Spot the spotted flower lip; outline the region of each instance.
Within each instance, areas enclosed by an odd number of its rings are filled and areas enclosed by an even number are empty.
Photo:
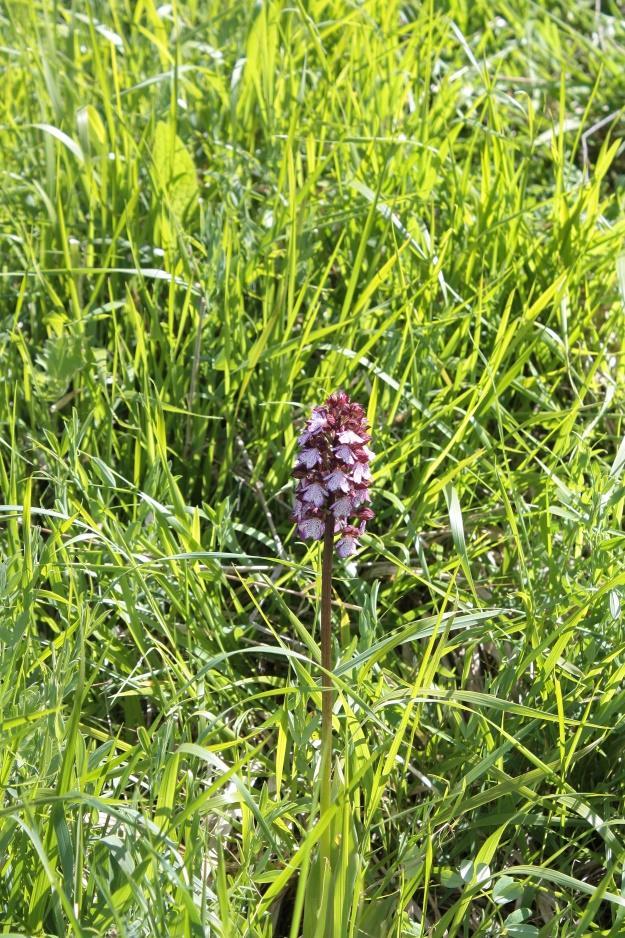
[[[354,465],[357,461],[352,449],[349,445],[345,444],[334,448],[334,454],[336,457],[347,465]]]
[[[293,474],[297,481],[294,508],[292,518],[297,524],[298,532],[303,539],[321,540],[329,524],[334,533],[341,534],[336,546],[339,557],[350,557],[356,550],[367,521],[374,517],[374,511],[369,507],[371,476],[369,464],[373,454],[367,445],[371,440],[364,410],[343,391],[336,391],[321,405],[314,408],[298,441],[299,448]]]
[[[353,536],[345,535],[337,543],[337,552],[341,558],[346,558],[352,555],[356,551],[358,544],[357,537]]]
[[[371,480],[371,474],[367,465],[361,462],[357,462],[353,469],[352,476],[352,480],[357,484],[363,483]]]
[[[352,555],[356,550],[358,546],[358,538],[363,531],[365,525],[363,520],[359,526],[347,525],[343,530],[341,539],[337,543],[337,552],[341,558],[346,558]]]
[[[325,481],[329,491],[336,491],[349,492],[351,480],[348,474],[337,468],[325,476]]]
[[[342,518],[347,519],[353,512],[355,507],[353,498],[347,495],[336,500],[335,500],[332,506],[332,512],[336,518]]]
[[[314,448],[307,449],[302,449],[299,454],[298,461],[308,469],[312,468],[321,461],[321,454],[319,450]]]
[[[312,503],[315,507],[320,508],[326,503],[327,491],[324,486],[317,482],[313,482],[303,491],[303,501]]]
[[[350,445],[364,443],[368,437],[362,437],[351,430],[347,430],[338,434],[338,443]]]
[[[323,536],[325,529],[325,523],[323,519],[316,517],[312,517],[310,518],[306,518],[299,523],[298,526],[301,536],[305,539],[311,539],[320,540]]]

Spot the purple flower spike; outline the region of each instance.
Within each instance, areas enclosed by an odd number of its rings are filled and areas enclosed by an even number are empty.
[[[365,529],[365,523],[375,515],[367,504],[370,500],[369,488],[371,481],[369,462],[373,455],[366,444],[370,441],[365,413],[360,405],[351,401],[346,392],[338,391],[329,397],[323,405],[314,408],[304,430],[298,438],[299,450],[293,474],[298,481],[292,519],[297,522],[299,535],[304,539],[322,540],[329,523],[332,531],[341,534],[336,546],[338,555],[344,558],[353,554],[358,546],[358,539]]]

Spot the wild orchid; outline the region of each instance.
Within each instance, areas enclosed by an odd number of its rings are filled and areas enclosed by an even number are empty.
[[[322,703],[321,726],[320,803],[321,817],[326,817],[331,808],[332,722],[333,703],[332,662],[331,644],[332,570],[335,536],[340,535],[335,549],[341,558],[349,557],[355,552],[366,524],[375,515],[369,505],[371,480],[370,462],[374,454],[367,446],[371,439],[364,410],[343,391],[336,391],[321,405],[314,408],[298,441],[299,447],[293,475],[297,480],[293,518],[300,536],[306,540],[323,540],[321,583],[321,627]],[[331,878],[331,829],[328,823],[320,842],[320,868],[322,876]],[[325,934],[331,934],[329,921]]]

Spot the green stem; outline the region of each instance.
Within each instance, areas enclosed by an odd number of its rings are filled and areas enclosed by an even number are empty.
[[[332,572],[334,544],[333,525],[327,524],[323,547],[321,597],[321,661],[323,670],[322,677],[322,696],[320,806],[321,817],[325,816],[331,805],[332,733],[333,687],[332,683],[331,626]],[[327,865],[329,873],[331,858],[331,831],[329,826],[321,837],[321,874],[323,878]]]

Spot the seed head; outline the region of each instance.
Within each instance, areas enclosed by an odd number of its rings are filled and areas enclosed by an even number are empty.
[[[299,447],[293,475],[298,481],[292,518],[297,523],[298,533],[304,539],[322,539],[329,523],[334,532],[341,535],[336,548],[340,557],[348,557],[357,550],[359,536],[364,532],[366,522],[375,516],[369,506],[371,477],[369,464],[373,454],[367,445],[371,440],[363,407],[351,400],[344,391],[336,391],[323,404],[314,408],[304,431],[298,438]]]

